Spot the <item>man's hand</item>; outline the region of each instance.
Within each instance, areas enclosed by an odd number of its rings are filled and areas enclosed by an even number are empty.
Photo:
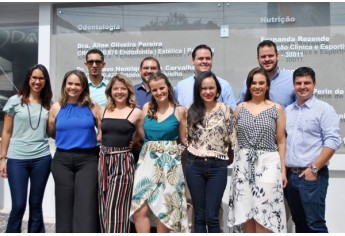
[[[303,177],[307,180],[309,181],[313,181],[317,179],[317,174],[314,174],[311,169],[310,167],[306,168],[299,176],[299,177]]]

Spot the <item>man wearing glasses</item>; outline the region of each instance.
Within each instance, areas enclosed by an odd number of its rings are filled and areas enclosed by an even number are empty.
[[[94,48],[94,49],[89,50],[86,55],[86,62],[83,64],[87,67],[89,75],[88,82],[90,93],[91,98],[97,102],[100,107],[105,107],[107,101],[105,93],[106,85],[107,87],[108,81],[102,75],[102,70],[106,63],[104,61],[104,54],[99,50]]]

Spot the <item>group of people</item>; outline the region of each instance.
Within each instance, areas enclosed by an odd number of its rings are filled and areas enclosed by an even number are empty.
[[[125,75],[118,74],[108,81],[102,75],[102,69],[105,65],[103,52],[92,48],[86,55],[85,65],[88,69],[89,79],[82,71],[72,70],[66,73],[63,79],[59,100],[52,104],[52,94],[48,70],[40,64],[29,69],[23,84],[17,95],[11,97],[4,108],[5,113],[1,152],[0,175],[9,179],[12,202],[12,207],[6,232],[21,232],[21,225],[26,206],[28,183],[30,179],[28,232],[45,232],[42,210],[42,202],[46,183],[51,170],[55,184],[56,232],[131,232],[148,233],[155,227],[157,232],[190,232],[189,225],[193,225],[193,232],[221,233],[219,216],[223,196],[226,186],[230,185],[227,227],[248,232],[287,232],[284,198],[286,198],[297,232],[328,232],[325,220],[325,201],[328,183],[328,162],[340,145],[339,118],[332,106],[315,98],[313,94],[316,82],[314,70],[308,67],[299,67],[292,75],[278,69],[279,56],[275,42],[264,40],[257,47],[258,67],[250,71],[237,101],[229,82],[215,75],[212,71],[213,52],[209,46],[203,44],[195,47],[192,53],[192,62],[195,68],[194,75],[179,82],[174,89],[155,57],[147,57],[142,60],[139,71],[143,82],[134,86]],[[194,212],[192,222],[188,222],[186,192],[188,188]],[[56,150],[53,159],[50,153],[48,137],[55,138]],[[233,162],[231,182],[228,183],[228,167]],[[186,158],[183,169],[182,158]]]

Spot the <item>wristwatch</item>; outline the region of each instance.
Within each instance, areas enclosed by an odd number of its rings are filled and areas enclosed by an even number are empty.
[[[317,174],[318,172],[318,168],[316,166],[312,165],[310,165],[311,171],[313,174]]]

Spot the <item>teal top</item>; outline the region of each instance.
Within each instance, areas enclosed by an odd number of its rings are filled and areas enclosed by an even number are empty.
[[[150,141],[158,141],[167,140],[171,141],[174,140],[178,140],[179,136],[179,122],[176,117],[175,114],[175,110],[174,108],[174,112],[168,117],[164,120],[159,122],[155,119],[151,119],[150,117],[146,116],[144,120],[144,131],[145,135],[144,140],[145,142]]]
[[[43,157],[51,154],[49,147],[48,136],[46,132],[47,128],[48,114],[48,110],[42,107],[41,117],[39,122],[40,111],[41,109],[41,104],[29,104],[30,116],[29,115],[28,108],[26,104],[21,105],[20,97],[17,95],[13,95],[15,96],[10,97],[2,111],[7,113],[14,118],[13,123],[12,135],[10,139],[7,155],[8,158],[17,159],[33,159]],[[30,119],[31,120],[32,128],[30,125]]]
[[[104,77],[101,82],[98,86],[95,86],[90,79],[88,79],[88,83],[90,92],[90,97],[95,101],[96,101],[99,106],[104,108],[107,102],[107,99],[105,93],[106,87],[108,83],[108,79],[107,81]]]

